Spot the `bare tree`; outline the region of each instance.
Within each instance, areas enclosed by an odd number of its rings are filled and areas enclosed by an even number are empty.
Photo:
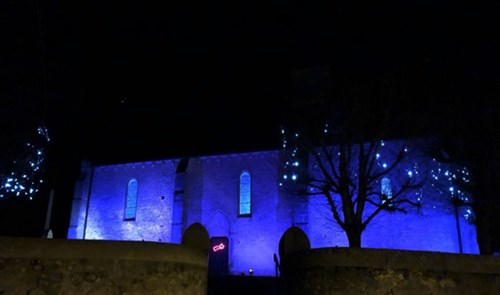
[[[346,233],[350,247],[361,247],[361,236],[367,225],[384,210],[406,212],[412,208],[420,208],[421,190],[427,179],[427,173],[418,167],[419,158],[426,155],[420,152],[421,146],[419,140],[409,140],[398,137],[389,140],[394,133],[392,128],[395,122],[389,105],[380,100],[370,102],[349,100],[338,103],[333,107],[325,100],[318,99],[312,104],[303,104],[299,107],[303,115],[309,112],[310,121],[291,128],[292,132],[282,129],[284,151],[289,154],[284,163],[284,178],[287,183],[286,188],[304,196],[321,195],[325,197],[335,221]]]

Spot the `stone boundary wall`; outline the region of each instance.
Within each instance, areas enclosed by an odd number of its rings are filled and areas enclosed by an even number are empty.
[[[353,294],[380,295],[395,294],[412,295],[430,294],[437,295],[495,295],[500,294],[500,257],[479,255],[455,254],[436,252],[391,250],[381,249],[321,248],[315,249],[306,249],[287,254],[281,265],[284,294],[291,295],[332,295],[336,294],[349,295]]]
[[[185,245],[149,242],[53,239],[0,237],[0,294],[104,294],[109,295],[118,294],[207,294],[207,272],[208,268],[207,253],[196,248],[192,248]]]

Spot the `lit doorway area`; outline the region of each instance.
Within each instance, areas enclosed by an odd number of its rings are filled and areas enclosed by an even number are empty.
[[[209,262],[209,274],[228,274],[228,261],[229,245],[228,241],[229,241],[227,237],[213,237],[210,239]]]

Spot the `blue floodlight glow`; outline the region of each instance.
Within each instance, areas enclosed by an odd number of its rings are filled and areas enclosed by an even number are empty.
[[[348,246],[348,241],[341,227],[333,221],[331,209],[320,188],[304,185],[300,182],[318,175],[313,173],[324,167],[302,155],[293,134],[285,151],[277,152],[242,153],[235,157],[231,156],[197,157],[191,158],[187,170],[181,173],[177,172],[176,160],[167,160],[143,165],[135,163],[92,168],[95,173],[79,184],[90,190],[75,196],[75,209],[72,214],[75,226],[67,233],[69,238],[128,240],[143,240],[179,243],[184,229],[195,222],[201,222],[211,237],[227,237],[228,243],[215,242],[210,249],[215,252],[227,251],[229,272],[237,274],[252,269],[255,275],[274,275],[276,266],[273,260],[273,254],[278,253],[280,239],[285,231],[292,226],[297,226],[304,230],[310,240],[312,248]],[[470,206],[471,196],[466,193],[458,180],[469,181],[468,171],[463,167],[454,167],[440,162],[411,158],[402,162],[400,166],[393,167],[394,150],[392,142],[381,142],[377,151],[372,154],[376,158],[373,166],[381,176],[373,182],[372,195],[377,205],[398,198],[400,185],[409,181],[417,181],[430,174],[433,181],[427,186],[408,193],[410,200],[422,207],[403,215],[393,211],[382,211],[366,228],[362,236],[362,247],[451,252],[459,253],[459,238],[465,253],[478,253],[474,224],[466,221],[474,221],[474,212]],[[3,186],[23,185],[28,193],[31,187],[16,182],[23,177],[13,175],[2,182]],[[299,187],[306,198],[296,198],[286,190],[290,187]],[[317,153],[321,157],[331,156],[338,159],[339,149]],[[361,173],[353,168],[348,175],[356,180]],[[450,207],[461,202],[449,202],[458,198],[466,205],[457,208]],[[460,238],[457,232],[456,211],[462,217],[459,221]],[[124,221],[123,215],[130,214],[134,221]],[[412,154],[415,150],[410,146],[405,156]],[[367,204],[367,209],[373,209],[373,204]],[[302,174],[305,168],[309,174]]]

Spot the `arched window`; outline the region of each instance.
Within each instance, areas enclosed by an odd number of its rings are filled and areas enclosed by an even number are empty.
[[[240,175],[240,179],[239,202],[239,216],[250,216],[251,214],[251,177],[249,172],[245,171],[243,171]]]
[[[135,220],[136,216],[137,203],[138,183],[138,181],[134,178],[135,179],[131,179],[128,183],[126,195],[125,210],[124,219],[127,220]]]
[[[392,189],[391,180],[388,178],[383,178],[381,181],[381,200],[382,204],[391,199],[392,199]]]

